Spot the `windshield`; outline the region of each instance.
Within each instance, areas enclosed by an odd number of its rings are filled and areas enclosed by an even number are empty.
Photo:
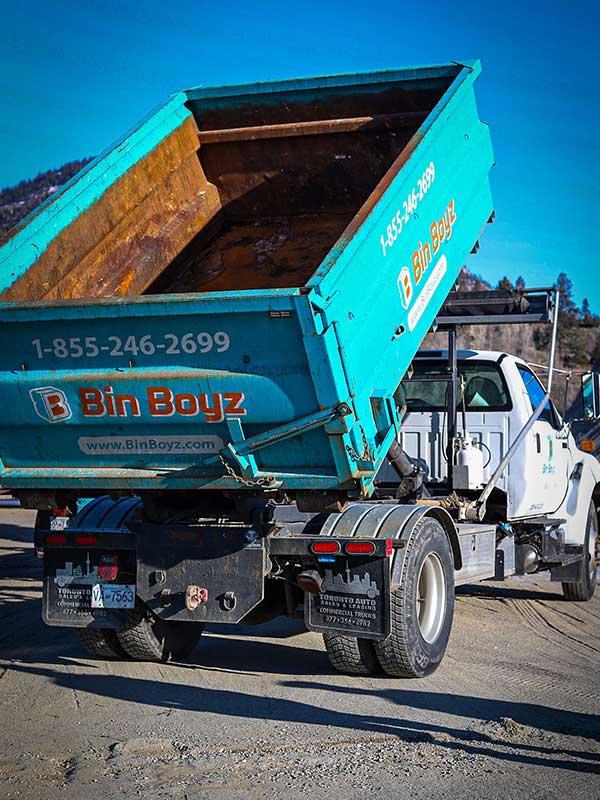
[[[462,393],[459,387],[463,386],[466,411],[504,411],[511,407],[507,389],[503,376],[498,366],[493,362],[470,360],[459,360],[457,364],[459,379],[458,386],[459,408],[462,407]],[[442,359],[416,359],[413,363],[413,377],[403,381],[400,402],[407,407],[407,411],[417,411],[446,410],[447,406],[448,378],[449,373],[448,362]]]

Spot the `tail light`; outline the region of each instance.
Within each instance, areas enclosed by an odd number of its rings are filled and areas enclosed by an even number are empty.
[[[98,567],[98,577],[104,581],[113,581],[117,578],[118,572],[118,557],[115,555],[102,555],[99,560]]]
[[[74,536],[74,544],[78,545],[91,546],[95,545],[97,540],[95,535],[89,534],[79,534]]]
[[[322,541],[316,541],[312,543],[311,548],[312,552],[319,555],[324,554],[333,555],[339,552],[341,548],[339,542],[335,541],[327,540]]]
[[[45,545],[63,545],[67,543],[67,538],[65,534],[55,533],[57,534],[50,534],[45,537]]]
[[[345,551],[350,555],[370,555],[376,551],[376,545],[372,542],[350,542],[345,545]]]

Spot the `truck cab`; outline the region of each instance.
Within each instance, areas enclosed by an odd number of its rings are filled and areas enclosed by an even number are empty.
[[[565,542],[580,543],[589,504],[580,502],[579,495],[583,493],[596,497],[600,476],[600,466],[594,457],[578,448],[569,425],[565,423],[552,401],[548,400],[540,416],[534,423],[498,481],[487,511],[491,519],[517,524],[533,518],[559,518],[564,520]],[[479,492],[490,479],[517,434],[521,431],[544,396],[546,390],[532,368],[521,358],[504,352],[477,350],[459,350],[456,355],[459,380],[458,403],[458,435],[475,441],[475,446],[484,452],[481,483],[471,485],[466,494]],[[412,377],[404,380],[400,394],[406,410],[401,430],[400,443],[404,451],[424,473],[425,485],[430,493],[437,494],[448,488],[447,381],[448,353],[444,350],[420,350],[413,361]],[[391,467],[386,467],[379,479],[391,478]]]

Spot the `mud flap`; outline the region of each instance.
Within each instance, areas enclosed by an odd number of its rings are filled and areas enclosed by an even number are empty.
[[[55,548],[47,547],[44,551],[43,599],[42,616],[45,623],[52,626],[83,627],[120,629],[127,624],[129,609],[134,607],[136,575],[135,556],[133,550],[111,548],[109,552],[117,558],[118,574],[113,582],[101,580],[98,576],[98,565],[106,549],[79,547],[65,547]]]
[[[318,568],[323,580],[321,592],[305,593],[305,623],[309,630],[334,633],[380,641],[386,640],[390,633],[390,559],[386,557],[380,558],[363,558],[338,556],[327,562],[318,564]]]

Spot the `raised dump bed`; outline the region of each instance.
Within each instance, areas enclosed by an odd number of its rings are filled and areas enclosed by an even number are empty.
[[[16,230],[0,249],[1,299],[19,302],[0,305],[0,402],[6,411],[0,426],[1,482],[10,488],[270,488],[331,490],[366,496],[400,423],[393,393],[493,209],[487,176],[493,160],[487,127],[478,118],[472,86],[480,67],[476,63],[181,92],[86,169]]]

